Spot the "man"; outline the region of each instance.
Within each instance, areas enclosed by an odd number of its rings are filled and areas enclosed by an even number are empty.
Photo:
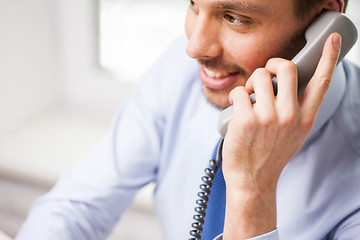
[[[358,95],[360,69],[349,63],[340,64],[334,74],[334,80],[330,85],[342,40],[337,33],[329,36],[316,72],[304,93],[298,98],[296,92],[297,81],[296,67],[289,60],[303,47],[303,31],[323,10],[343,11],[345,3],[341,0],[302,1],[298,0],[191,0],[186,21],[187,42],[182,39],[176,42],[139,84],[132,98],[120,109],[108,134],[86,159],[76,164],[63,175],[53,190],[34,204],[28,218],[19,234],[17,239],[105,239],[138,189],[152,181],[158,183],[154,195],[158,214],[166,239],[188,239],[189,231],[203,169],[208,166],[208,160],[219,137],[216,128],[219,110],[233,104],[234,112],[224,143],[223,154],[223,172],[226,184],[226,210],[223,234],[223,239],[308,239],[356,239],[360,234],[360,195],[357,190],[360,177],[360,164],[359,113],[360,99]],[[271,82],[273,74],[278,77],[278,95],[274,97]],[[256,92],[257,101],[253,106],[248,98],[250,92]],[[192,59],[182,54],[187,43],[186,52]]]

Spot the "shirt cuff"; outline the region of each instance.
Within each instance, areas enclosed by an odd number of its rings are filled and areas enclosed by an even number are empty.
[[[248,239],[249,240],[278,240],[279,238],[278,233],[278,229],[276,229],[272,231],[265,234]],[[221,234],[217,236],[214,240],[222,240],[222,234]]]

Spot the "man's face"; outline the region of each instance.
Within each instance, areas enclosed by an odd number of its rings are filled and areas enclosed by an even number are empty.
[[[256,68],[264,67],[268,59],[272,57],[282,57],[290,59],[300,50],[299,43],[306,25],[295,16],[293,4],[293,0],[191,0],[186,20],[186,33],[189,39],[187,50],[189,56],[197,59],[201,66],[200,77],[203,83],[204,92],[208,101],[217,107],[222,108],[229,106],[228,95],[233,88],[240,85],[244,86],[247,80]]]

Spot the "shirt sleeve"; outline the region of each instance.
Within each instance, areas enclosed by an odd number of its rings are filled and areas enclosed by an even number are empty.
[[[76,239],[80,240],[105,239],[109,234],[125,210],[130,204],[135,193],[141,188],[155,179],[159,147],[158,134],[156,128],[147,117],[131,121],[133,114],[137,115],[141,111],[133,109],[129,111],[124,106],[112,129],[107,135],[83,160],[76,163],[62,175],[55,186],[50,192],[33,203],[27,219],[15,239],[36,239],[40,240],[51,239]],[[149,123],[143,123],[146,118]],[[132,140],[127,136],[132,135]],[[147,128],[146,132],[141,130]],[[123,113],[127,117],[122,117]],[[132,130],[132,134],[127,133]]]
[[[278,240],[279,238],[278,234],[278,230],[276,228],[275,230],[265,234],[248,239],[249,240]],[[222,240],[222,234],[218,235],[220,236],[218,236],[213,240]]]
[[[336,226],[330,233],[327,238],[328,239],[360,239],[359,235],[360,231],[360,209],[358,209],[351,214]]]
[[[161,98],[158,67],[154,67],[146,76],[136,88],[132,96],[119,110],[116,114],[109,132],[91,152],[82,160],[76,163],[63,173],[53,189],[47,194],[36,201],[32,205],[27,218],[16,237],[16,239],[58,240],[62,239],[93,240],[105,239],[109,234],[125,210],[130,204],[135,193],[142,187],[155,180],[161,148],[161,138],[164,125],[164,118],[160,107],[166,102]]]

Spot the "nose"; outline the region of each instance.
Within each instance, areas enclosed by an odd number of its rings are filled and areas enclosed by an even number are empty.
[[[210,18],[204,15],[200,14],[186,22],[187,34],[189,39],[187,47],[187,53],[190,57],[198,59],[200,58],[207,59],[217,57],[221,55],[222,51],[221,42],[219,39],[220,30],[216,23],[212,22]]]

